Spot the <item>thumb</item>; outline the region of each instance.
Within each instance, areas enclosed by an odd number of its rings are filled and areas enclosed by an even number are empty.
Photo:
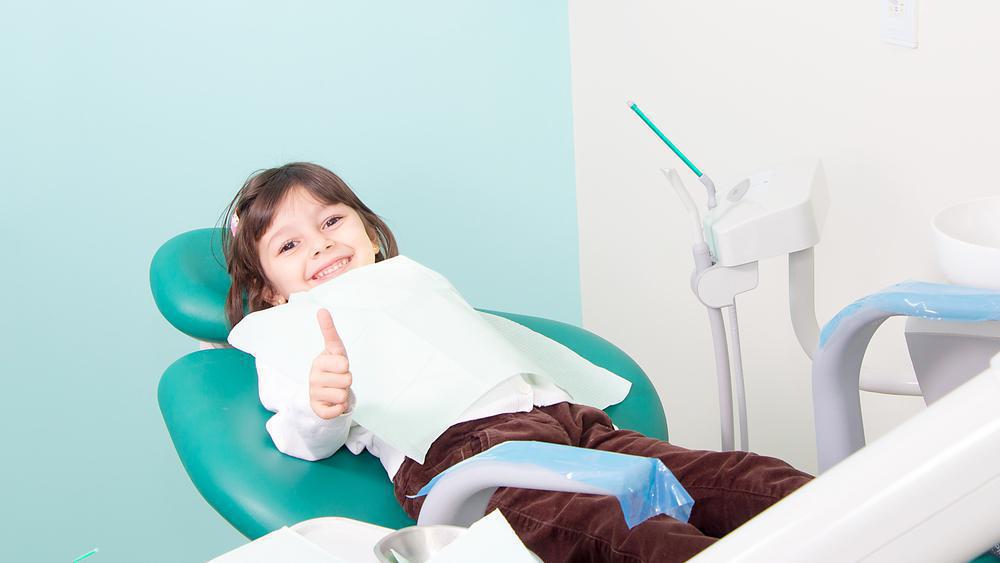
[[[330,354],[347,355],[343,342],[336,329],[331,313],[326,308],[320,308],[317,314],[317,318],[323,337],[325,351]]]

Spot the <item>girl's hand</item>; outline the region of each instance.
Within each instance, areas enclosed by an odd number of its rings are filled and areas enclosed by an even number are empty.
[[[313,362],[309,378],[309,391],[310,407],[321,418],[326,420],[334,418],[344,413],[348,408],[349,391],[352,380],[345,348],[338,334],[330,312],[325,309],[320,309],[317,314],[317,319],[324,338],[325,348]]]

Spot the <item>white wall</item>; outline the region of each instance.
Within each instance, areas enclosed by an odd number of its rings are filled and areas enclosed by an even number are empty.
[[[716,2],[569,0],[584,326],[616,342],[639,362],[654,381],[666,406],[672,441],[688,447],[719,447],[717,399],[706,314],[689,290],[689,233],[679,206],[657,169],[675,166],[692,188],[699,187],[693,175],[626,107],[632,98],[723,191],[756,169],[799,155],[822,157],[831,189],[832,205],[821,244],[817,248],[817,313],[821,324],[854,299],[906,278],[942,282],[930,250],[929,218],[936,210],[959,200],[1000,193],[993,165],[1000,150],[1000,33],[1000,3],[989,0],[919,2],[920,48],[912,50],[880,42],[880,4],[877,0]],[[816,470],[808,362],[793,336],[787,309],[787,265],[782,258],[762,262],[760,287],[740,300],[752,449],[783,458],[806,470]],[[868,354],[866,366],[912,378],[899,320],[883,325]],[[922,399],[865,394],[863,403],[869,434],[877,436],[922,408]]]

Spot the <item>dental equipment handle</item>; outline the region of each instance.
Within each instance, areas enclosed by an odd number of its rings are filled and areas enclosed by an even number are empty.
[[[674,169],[668,169],[660,168],[662,172],[687,210],[693,225],[693,237],[696,243],[705,243],[700,214],[694,201],[680,177]],[[711,262],[706,267],[711,266]]]
[[[700,182],[705,186],[708,198],[707,205],[709,209],[713,209],[717,206],[716,189],[713,181],[708,176],[703,174],[699,178]]]
[[[714,348],[720,409],[721,450],[730,451],[735,449],[732,388],[729,353],[726,337],[725,326],[721,310],[707,307]],[[693,278],[713,265],[713,259],[704,238],[699,210],[675,169],[660,169],[687,210],[693,222],[693,237],[696,243],[691,247],[696,269]],[[743,443],[746,448],[746,440],[744,436]],[[745,406],[740,412],[745,412]],[[742,383],[742,369],[740,375]]]
[[[659,129],[641,110],[634,102],[628,101],[629,106],[656,135],[694,172],[706,189],[708,197],[708,208],[713,209],[717,206],[716,187],[710,178],[699,170]]]

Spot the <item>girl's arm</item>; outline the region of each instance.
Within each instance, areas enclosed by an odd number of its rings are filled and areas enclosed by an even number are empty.
[[[351,418],[354,402],[354,394],[350,394],[348,411],[343,414],[328,420],[321,419],[310,406],[308,380],[296,380],[257,361],[260,401],[266,409],[276,414],[267,421],[266,428],[278,450],[288,455],[313,462],[331,456],[346,442],[352,423]]]

